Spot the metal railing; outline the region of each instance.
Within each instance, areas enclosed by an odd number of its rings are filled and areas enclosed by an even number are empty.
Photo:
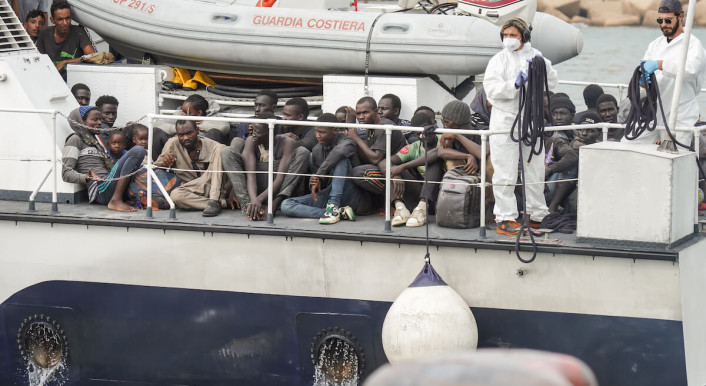
[[[150,148],[153,129],[152,123],[156,119],[206,121],[263,123],[268,125],[269,133],[269,149],[274,149],[275,126],[279,124],[314,127],[318,126],[340,128],[351,128],[380,129],[385,130],[386,144],[385,191],[385,219],[384,232],[391,232],[391,220],[390,216],[391,202],[391,156],[391,138],[393,130],[416,132],[420,133],[425,129],[418,127],[371,124],[298,121],[275,119],[265,119],[222,117],[197,117],[151,114],[147,115],[150,140]],[[480,186],[480,238],[486,238],[486,231],[485,188],[492,185],[486,181],[486,155],[480,158]],[[436,132],[440,134],[448,133],[453,134],[480,135],[481,141],[481,155],[487,154],[489,136],[500,134],[509,134],[511,130],[494,131],[438,128]],[[596,128],[601,130],[603,140],[607,142],[609,129],[625,129],[625,124],[598,123],[596,124],[560,126],[546,127],[545,131],[555,131],[574,130],[582,128]],[[268,203],[267,224],[274,225],[274,215],[272,205],[274,193],[271,188],[274,176],[274,157],[268,157]],[[699,128],[677,128],[677,131],[691,132],[694,136],[695,145],[698,149]],[[151,169],[151,149],[148,149],[148,164]],[[151,217],[151,203],[148,201],[148,216]],[[148,199],[151,200],[151,188],[148,192]],[[664,126],[658,126],[658,130],[664,130]],[[698,223],[698,214],[696,214],[695,223]],[[148,188],[152,187],[149,178]]]
[[[50,115],[52,121],[51,138],[51,145],[50,149],[51,157],[51,166],[44,176],[39,185],[34,189],[29,198],[29,211],[31,212],[35,211],[35,200],[39,191],[44,184],[51,173],[54,173],[52,193],[52,213],[58,213],[58,186],[57,161],[56,140],[57,136],[56,129],[56,117],[59,112],[58,110],[24,109],[0,108],[0,112],[15,113]]]
[[[617,100],[619,102],[626,97],[622,95],[627,89],[629,85],[622,83],[601,83],[582,81],[560,80],[559,79],[558,84],[562,85],[577,86],[582,86],[584,87],[593,84],[597,85],[603,88],[614,88],[618,90],[619,94]],[[706,94],[706,88],[702,88],[700,92]]]
[[[296,121],[277,119],[267,119],[223,117],[182,116],[158,114],[147,114],[148,137],[147,158],[146,168],[147,172],[147,195],[146,216],[152,219],[152,181],[154,181],[170,207],[169,219],[176,220],[175,205],[154,172],[155,165],[152,160],[152,142],[154,135],[154,119],[200,121],[264,123],[268,125],[269,135],[269,148],[274,149],[275,127],[279,124],[314,127],[319,126],[339,128],[349,128],[380,129],[385,131],[386,144],[385,197],[385,232],[391,232],[391,156],[391,137],[394,130],[420,133],[425,129],[418,127],[372,124]],[[480,188],[480,238],[486,238],[486,227],[485,188],[492,185],[486,181],[486,170],[488,147],[488,138],[492,135],[509,134],[511,130],[494,131],[438,128],[435,133],[442,134],[448,133],[453,134],[478,135],[481,140],[480,183],[474,185]],[[35,199],[39,191],[46,181],[50,173],[54,173],[52,192],[52,213],[58,213],[57,190],[57,182],[58,174],[57,169],[56,116],[61,113],[56,110],[10,109],[0,109],[0,112],[47,114],[52,118],[51,166],[29,198],[29,211],[35,211]],[[626,128],[623,124],[598,123],[583,125],[555,126],[544,128],[548,131],[576,130],[582,128],[596,128],[601,130],[604,142],[608,137],[608,130]],[[274,157],[268,157],[268,196],[267,223],[274,226],[274,214],[272,205],[274,192],[271,188],[274,178]],[[676,131],[691,132],[694,137],[695,149],[699,146],[700,128],[677,128]],[[698,213],[695,213],[695,224],[698,224]],[[658,126],[658,130],[664,130],[664,126]]]

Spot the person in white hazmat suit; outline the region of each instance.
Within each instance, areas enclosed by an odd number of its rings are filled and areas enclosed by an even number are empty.
[[[504,48],[490,60],[485,73],[483,84],[488,100],[493,105],[489,127],[490,131],[510,130],[519,110],[519,88],[526,84],[529,62],[536,56],[542,56],[541,52],[531,47],[529,26],[521,19],[510,19],[501,27],[501,37]],[[518,176],[518,163],[519,153],[518,144],[513,142],[509,134],[491,135],[489,140],[491,161],[495,170],[492,179],[495,201],[494,214],[497,225],[496,232],[507,235],[515,235],[519,234],[520,224],[515,221],[519,215],[514,191]],[[527,203],[527,212],[530,216],[530,227],[539,227],[543,218],[549,214],[543,192],[544,185],[535,183],[544,181],[544,156],[533,156],[530,165],[526,163],[531,151],[530,147],[523,145],[522,153],[525,164]],[[545,58],[548,85],[550,89],[557,85],[557,72],[553,68],[550,61]]]
[[[657,38],[650,43],[643,57],[644,68],[650,82],[655,79],[658,83],[667,123],[669,123],[673,95],[675,90],[677,73],[681,64],[681,59],[685,36],[684,31],[684,14],[681,2],[677,0],[662,0],[659,5],[657,20],[663,35]],[[699,119],[699,104],[697,98],[703,83],[706,69],[706,54],[700,40],[691,34],[684,74],[684,81],[681,91],[677,116],[676,127],[693,127]],[[660,133],[656,130],[646,132],[631,142],[638,143],[657,143],[660,139]],[[692,143],[693,135],[688,132],[676,132],[675,128],[670,127],[671,132],[679,142],[688,146]],[[657,111],[658,125],[665,125],[661,113]],[[666,132],[662,132],[661,139],[669,139]]]

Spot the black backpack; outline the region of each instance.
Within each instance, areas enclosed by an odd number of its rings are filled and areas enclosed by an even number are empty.
[[[453,228],[474,228],[480,226],[480,203],[481,188],[478,184],[480,183],[480,176],[476,175],[469,175],[463,170],[463,166],[457,166],[445,173],[443,178],[436,205],[436,222],[439,226]]]

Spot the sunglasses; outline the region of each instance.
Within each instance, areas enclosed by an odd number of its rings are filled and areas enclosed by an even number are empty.
[[[667,18],[661,19],[663,18],[658,18],[656,19],[657,23],[661,25],[663,22],[667,24],[671,24],[673,20],[673,18]]]

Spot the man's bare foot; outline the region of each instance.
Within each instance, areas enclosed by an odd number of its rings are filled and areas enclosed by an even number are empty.
[[[121,212],[133,212],[137,210],[137,209],[133,207],[122,201],[112,200],[108,203],[107,207],[109,208],[109,209]]]

